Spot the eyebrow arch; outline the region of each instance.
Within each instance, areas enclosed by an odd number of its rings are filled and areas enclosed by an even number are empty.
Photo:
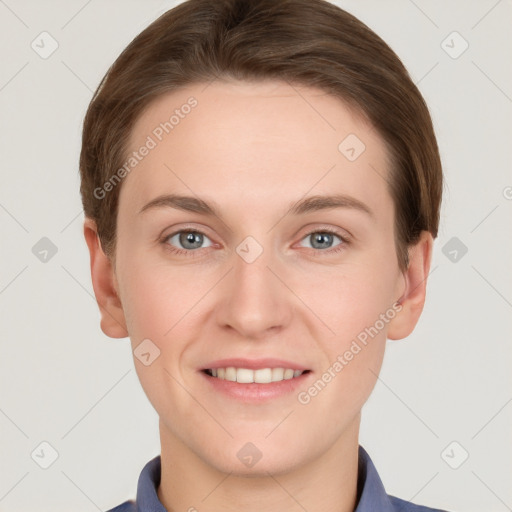
[[[338,194],[334,195],[326,195],[328,196],[319,195],[311,196],[292,205],[288,212],[294,215],[300,215],[315,211],[339,208],[348,208],[357,210],[367,214],[371,217],[375,218],[373,211],[363,202],[350,196],[342,194]]]
[[[345,208],[354,209],[365,213],[371,217],[375,218],[373,211],[364,203],[357,199],[343,194],[338,194],[334,195],[317,195],[308,197],[297,202],[292,203],[288,210],[287,214],[300,215],[316,211],[339,208]],[[174,194],[165,194],[155,198],[142,207],[139,213],[155,208],[168,207],[209,216],[214,216],[220,219],[222,218],[217,206],[211,205],[200,199],[190,196],[185,196]]]

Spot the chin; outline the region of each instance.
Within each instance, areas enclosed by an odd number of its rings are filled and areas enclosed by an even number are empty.
[[[236,477],[249,478],[266,478],[270,475],[275,475],[289,472],[291,470],[295,468],[292,461],[287,462],[282,460],[281,456],[279,461],[275,460],[265,460],[261,459],[251,467],[247,467],[237,461],[235,462],[231,459],[225,460],[223,464],[216,461],[210,461],[215,462],[214,467],[219,471]]]
[[[204,461],[221,472],[230,473],[234,476],[251,478],[268,477],[269,473],[273,475],[288,472],[305,462],[306,454],[300,447],[296,447],[291,443],[281,443],[277,445],[266,440],[252,442],[245,440],[230,440],[227,444],[220,448],[220,453],[210,453]]]

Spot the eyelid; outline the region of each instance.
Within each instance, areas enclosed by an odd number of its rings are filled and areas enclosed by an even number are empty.
[[[337,226],[317,224],[309,228],[305,228],[306,230],[305,234],[302,236],[306,236],[316,232],[328,232],[336,235],[349,241],[353,241],[354,237],[348,230]]]
[[[311,225],[310,229],[309,227],[302,228],[306,231],[302,234],[301,239],[313,233],[325,231],[336,235],[348,241],[353,241],[354,237],[348,230],[341,228],[328,225]],[[205,225],[198,228],[193,225],[186,225],[180,226],[164,236],[163,233],[170,228],[167,227],[161,231],[157,238],[159,240],[168,238],[183,231],[196,232],[212,238],[207,232],[209,230]]]
[[[208,233],[210,231],[207,227],[202,225],[198,228],[196,223],[195,225],[189,224],[190,225],[184,224],[186,225],[180,225],[177,227],[167,227],[163,229],[160,233],[157,238],[158,240],[167,239],[170,237],[182,232],[196,232],[212,238]],[[164,235],[164,233],[169,230],[169,232]]]

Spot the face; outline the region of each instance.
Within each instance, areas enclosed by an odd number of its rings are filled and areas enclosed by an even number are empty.
[[[133,360],[143,388],[160,417],[162,442],[184,446],[203,462],[216,469],[243,474],[285,471],[310,462],[357,434],[361,408],[374,387],[380,368],[388,332],[401,315],[393,306],[403,294],[407,280],[399,270],[394,241],[394,206],[385,181],[388,174],[386,147],[376,131],[349,110],[343,102],[318,90],[274,82],[256,83],[218,82],[199,84],[161,97],[146,110],[133,129],[129,151],[154,145],[122,181],[118,214],[115,283],[133,350],[147,354]],[[172,128],[161,128],[177,108]],[[197,101],[192,108],[183,107],[191,96]],[[250,457],[262,458],[251,467]]]

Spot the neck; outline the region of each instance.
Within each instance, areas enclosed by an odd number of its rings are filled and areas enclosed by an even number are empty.
[[[161,451],[161,481],[157,493],[161,502],[168,512],[188,511],[193,512],[234,512],[242,509],[246,512],[268,512],[278,510],[291,510],[301,508],[310,512],[353,512],[357,506],[358,440],[360,415],[359,414],[335,444],[312,460],[284,472],[276,473],[267,472],[267,476],[242,476],[220,471],[195,454],[160,423]]]

